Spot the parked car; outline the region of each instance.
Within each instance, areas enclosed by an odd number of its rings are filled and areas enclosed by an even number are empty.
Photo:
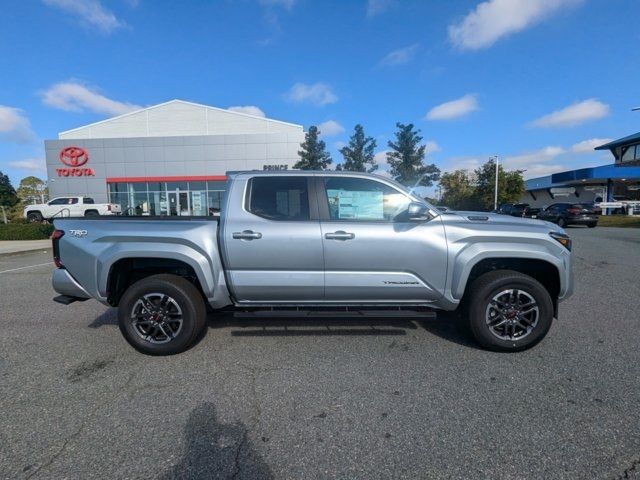
[[[435,310],[455,310],[464,303],[473,334],[481,345],[492,350],[517,351],[533,346],[546,335],[557,312],[558,302],[572,294],[571,241],[563,231],[547,222],[474,212],[455,212],[445,215],[392,180],[364,173],[291,171],[269,172],[230,172],[221,217],[111,217],[55,219],[53,287],[60,295],[53,300],[65,304],[93,298],[106,305],[117,306],[120,331],[131,345],[142,352],[155,355],[175,354],[188,348],[206,329],[206,302],[214,311],[231,309],[240,314],[266,316],[305,312],[312,316],[324,311],[363,315],[372,314],[434,314]]]
[[[523,213],[523,217],[535,219],[538,218],[539,214],[540,214],[541,208],[537,207],[531,207],[529,206],[525,208]]]
[[[524,217],[526,209],[529,207],[529,204],[523,203],[505,203],[500,205],[496,213],[507,215],[510,215],[516,217]]]
[[[121,207],[117,204],[96,204],[93,198],[80,196],[78,197],[61,197],[55,198],[46,203],[29,205],[24,208],[23,216],[32,222],[40,222],[44,220],[50,220],[57,217],[68,217],[110,215],[115,215],[121,213]]]
[[[539,213],[538,218],[555,223],[562,227],[570,225],[585,225],[590,228],[596,227],[599,218],[598,207],[589,203],[556,203],[547,207]]]

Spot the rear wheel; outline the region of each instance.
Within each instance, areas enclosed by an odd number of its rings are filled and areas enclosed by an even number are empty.
[[[171,355],[185,351],[204,330],[206,323],[206,311],[203,299],[196,287],[184,278],[167,274],[161,274],[147,277],[130,286],[121,298],[118,314],[120,330],[127,341],[140,352],[151,355]]]
[[[587,224],[588,228],[593,228],[597,226],[597,222],[595,222]]]
[[[42,215],[38,212],[31,212],[27,214],[27,218],[29,222],[34,223],[39,223],[43,221],[43,219]]]
[[[98,211],[94,210],[87,210],[85,213],[85,217],[92,217],[99,216],[99,215]]]
[[[518,351],[526,349],[538,343],[549,332],[553,319],[553,305],[551,297],[545,287],[532,277],[511,270],[497,270],[483,275],[474,281],[469,292],[469,319],[471,331],[479,344],[488,349],[496,351]]]

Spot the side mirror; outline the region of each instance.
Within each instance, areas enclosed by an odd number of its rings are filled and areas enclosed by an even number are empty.
[[[407,211],[409,220],[412,221],[424,221],[430,218],[429,214],[429,210],[427,206],[421,203],[417,202],[410,203]]]

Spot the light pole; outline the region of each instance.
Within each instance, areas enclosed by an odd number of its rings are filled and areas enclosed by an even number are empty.
[[[495,160],[495,181],[494,202],[494,210],[497,210],[498,206],[498,188],[499,166],[499,159],[498,155],[494,155],[496,156],[490,157],[490,158]]]

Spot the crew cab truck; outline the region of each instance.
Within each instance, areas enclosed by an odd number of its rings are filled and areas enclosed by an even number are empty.
[[[108,203],[104,204],[96,204],[93,198],[80,196],[72,197],[57,197],[46,203],[29,205],[24,208],[23,216],[32,222],[39,222],[59,217],[85,217],[104,215],[116,215],[121,213],[121,205]]]
[[[93,297],[105,305],[118,306],[119,327],[126,340],[139,351],[154,355],[175,354],[189,348],[205,329],[207,305],[213,310],[230,309],[264,315],[293,307],[298,310],[402,310],[455,310],[464,306],[472,333],[481,345],[492,350],[517,351],[534,345],[546,335],[557,312],[558,302],[572,294],[571,241],[560,227],[543,221],[472,212],[457,212],[443,215],[434,207],[390,179],[364,173],[292,171],[282,172],[230,172],[220,217],[131,217],[55,219],[53,239],[54,260],[53,287],[60,295],[53,300],[66,304]]]

